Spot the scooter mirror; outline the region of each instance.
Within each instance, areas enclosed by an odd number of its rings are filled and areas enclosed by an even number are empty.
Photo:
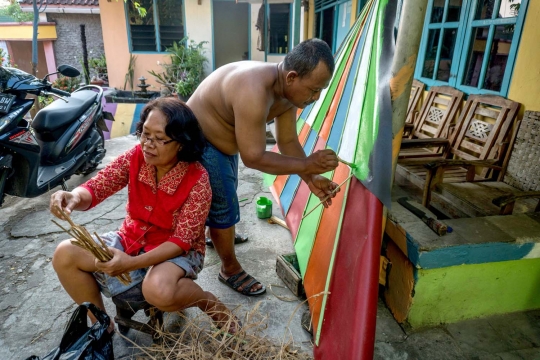
[[[58,72],[67,77],[76,77],[80,75],[80,72],[75,68],[69,65],[61,65],[57,68]]]

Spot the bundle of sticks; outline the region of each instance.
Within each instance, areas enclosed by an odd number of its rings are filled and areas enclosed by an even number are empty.
[[[65,232],[74,238],[71,243],[84,249],[90,252],[101,262],[106,262],[112,259],[113,255],[103,240],[99,236],[95,231],[94,234],[100,243],[96,243],[84,226],[75,224],[71,219],[69,215],[57,206],[57,210],[61,213],[63,217],[70,225],[70,229],[67,229],[54,220],[51,220]],[[127,285],[132,282],[129,273],[123,273],[123,274],[116,276],[122,284]]]

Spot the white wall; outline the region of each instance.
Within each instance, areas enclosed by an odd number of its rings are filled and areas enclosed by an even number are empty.
[[[212,0],[202,0],[200,5],[198,5],[198,1],[194,0],[184,1],[185,10],[186,32],[190,40],[194,40],[195,42],[208,41],[205,45],[205,55],[209,60],[205,67],[205,70],[207,74],[211,72],[214,66],[213,61],[213,48],[212,25]]]
[[[278,63],[284,60],[285,56],[285,54],[283,55],[268,55],[267,58],[267,62],[272,63]]]
[[[249,51],[249,41],[248,37],[249,25],[248,21],[249,17],[249,5],[244,3],[237,4],[232,1],[221,1],[213,3],[213,11],[214,15],[213,19],[214,43],[214,57],[215,62],[214,67],[216,68],[229,63],[243,60],[244,53]]]

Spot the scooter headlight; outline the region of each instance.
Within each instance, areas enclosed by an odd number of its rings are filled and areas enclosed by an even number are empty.
[[[18,117],[18,115],[24,110],[21,108],[19,109],[9,113],[4,116],[0,118],[0,132],[9,124],[16,118]]]

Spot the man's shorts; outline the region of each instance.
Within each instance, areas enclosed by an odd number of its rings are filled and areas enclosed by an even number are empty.
[[[212,201],[210,210],[206,225],[212,228],[223,229],[229,228],[240,221],[240,213],[238,200],[236,191],[238,184],[238,155],[226,155],[220,151],[207,141],[202,158],[201,163],[208,172],[212,193]]]
[[[127,285],[122,284],[116,277],[112,277],[102,272],[95,272],[93,274],[97,281],[101,291],[105,296],[110,298],[126,291],[143,281],[148,269],[148,268],[133,270],[129,273],[131,277],[131,283]],[[198,273],[203,270],[204,262],[204,256],[196,251],[189,251],[188,253],[165,261],[173,263],[183,269],[186,273],[185,277],[190,278],[194,280],[198,278]],[[100,235],[101,239],[105,242],[108,247],[112,247],[124,251],[124,249],[121,243],[121,238],[118,233],[113,231]]]

